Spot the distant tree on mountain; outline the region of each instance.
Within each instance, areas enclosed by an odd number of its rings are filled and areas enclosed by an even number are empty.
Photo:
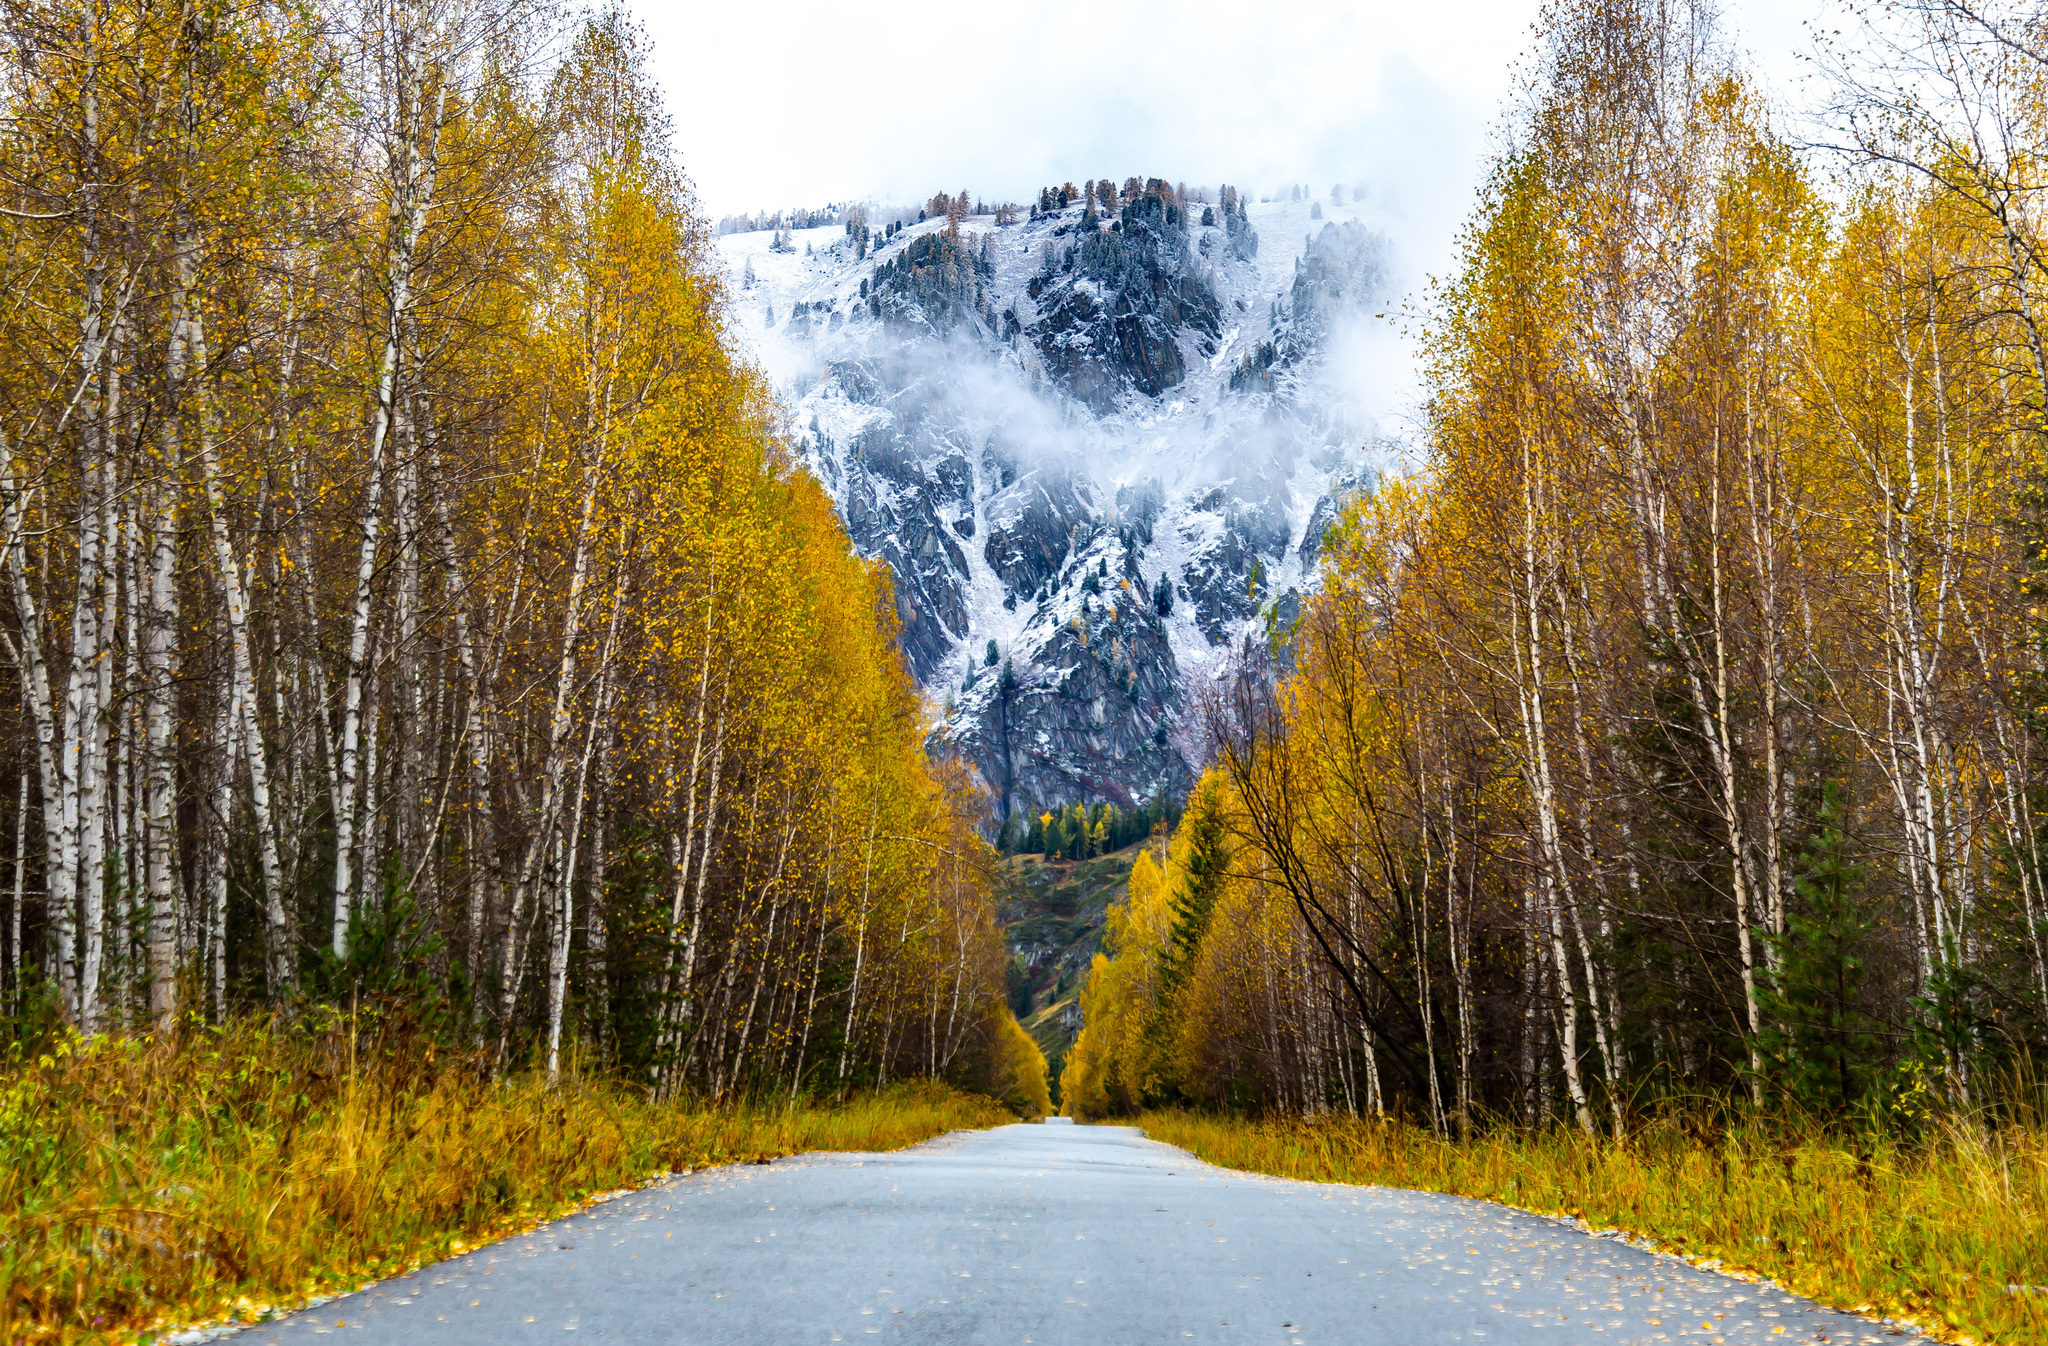
[[[1279,357],[1276,344],[1269,340],[1261,343],[1243,357],[1230,376],[1229,387],[1233,392],[1272,386],[1269,371]]]
[[[992,322],[980,281],[993,270],[993,251],[987,235],[979,247],[959,232],[957,218],[947,230],[919,235],[873,272],[870,306],[879,317],[885,306],[901,312],[920,310],[926,320],[944,329],[972,312]]]
[[[981,213],[980,207],[975,203],[967,189],[963,188],[956,194],[951,195],[941,192],[932,197],[926,207],[926,214],[933,218],[942,217],[954,222],[973,214]]]
[[[1242,260],[1256,256],[1258,247],[1257,236],[1249,224],[1245,209],[1245,200],[1232,188],[1226,185],[1222,190],[1224,214],[1223,222],[1232,256]]]
[[[865,207],[855,206],[848,209],[845,215],[845,232],[854,245],[855,260],[864,260],[871,248],[871,231]]]

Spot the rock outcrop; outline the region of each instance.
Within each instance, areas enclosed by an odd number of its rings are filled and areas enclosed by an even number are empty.
[[[764,293],[734,306],[742,330],[787,392],[805,462],[837,499],[854,547],[888,567],[906,662],[931,699],[933,751],[959,754],[983,780],[992,802],[990,825],[1084,801],[1138,807],[1191,785],[1199,755],[1191,688],[1290,627],[1332,519],[1371,482],[1370,427],[1348,417],[1321,380],[1329,337],[1385,292],[1385,240],[1353,219],[1302,235],[1290,205],[1205,208],[1159,180],[1120,196],[1113,218],[1092,220],[1077,206],[1004,227],[987,218],[926,222],[841,242],[820,229],[803,258],[727,235],[720,245]],[[1294,256],[1260,248],[1258,229],[1305,239]],[[778,330],[765,325],[770,308],[792,315]]]

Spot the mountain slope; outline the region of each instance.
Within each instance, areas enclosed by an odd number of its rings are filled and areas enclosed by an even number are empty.
[[[786,395],[807,465],[834,495],[856,547],[893,571],[904,654],[931,697],[933,746],[958,751],[989,787],[998,823],[1077,801],[1109,800],[1127,808],[1187,787],[1197,754],[1190,695],[1239,645],[1289,621],[1315,566],[1321,530],[1373,476],[1370,384],[1387,346],[1374,347],[1368,317],[1388,293],[1389,246],[1354,204],[1196,200],[1162,182],[1129,180],[1106,217],[1073,203],[1003,226],[991,215],[927,219],[887,231],[860,219],[821,229],[733,234],[720,239],[738,331]]]

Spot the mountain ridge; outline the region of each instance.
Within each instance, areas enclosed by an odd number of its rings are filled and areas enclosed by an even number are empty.
[[[1370,310],[1391,292],[1392,249],[1361,202],[1267,201],[1131,178],[1101,194],[1047,189],[1027,218],[964,214],[966,198],[944,198],[948,214],[879,224],[855,207],[836,226],[729,233],[718,237],[736,331],[783,392],[804,464],[830,491],[856,549],[892,570],[905,661],[928,694],[930,747],[965,759],[990,792],[992,832],[1073,802],[1108,801],[1128,809],[1186,791],[1200,759],[1189,693],[1271,625],[1286,625],[1314,576],[1322,528],[1375,478],[1383,453],[1359,373],[1376,358]]]

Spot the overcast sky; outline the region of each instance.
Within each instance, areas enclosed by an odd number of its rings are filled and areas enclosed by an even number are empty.
[[[1036,3],[918,4],[803,0],[710,4],[638,1],[676,126],[677,147],[707,211],[714,215],[869,197],[919,202],[940,189],[1024,201],[1042,184],[1101,176],[1155,175],[1195,185],[1227,181],[1255,192],[1293,183],[1366,183],[1412,267],[1433,272],[1449,259],[1449,238],[1468,208],[1494,123],[1537,14],[1539,0],[1376,0],[1358,5],[1237,0],[1217,5],[1131,0],[1040,0]],[[1725,12],[1728,33],[1783,95],[1796,95],[1797,51],[1823,0],[1735,0]]]

